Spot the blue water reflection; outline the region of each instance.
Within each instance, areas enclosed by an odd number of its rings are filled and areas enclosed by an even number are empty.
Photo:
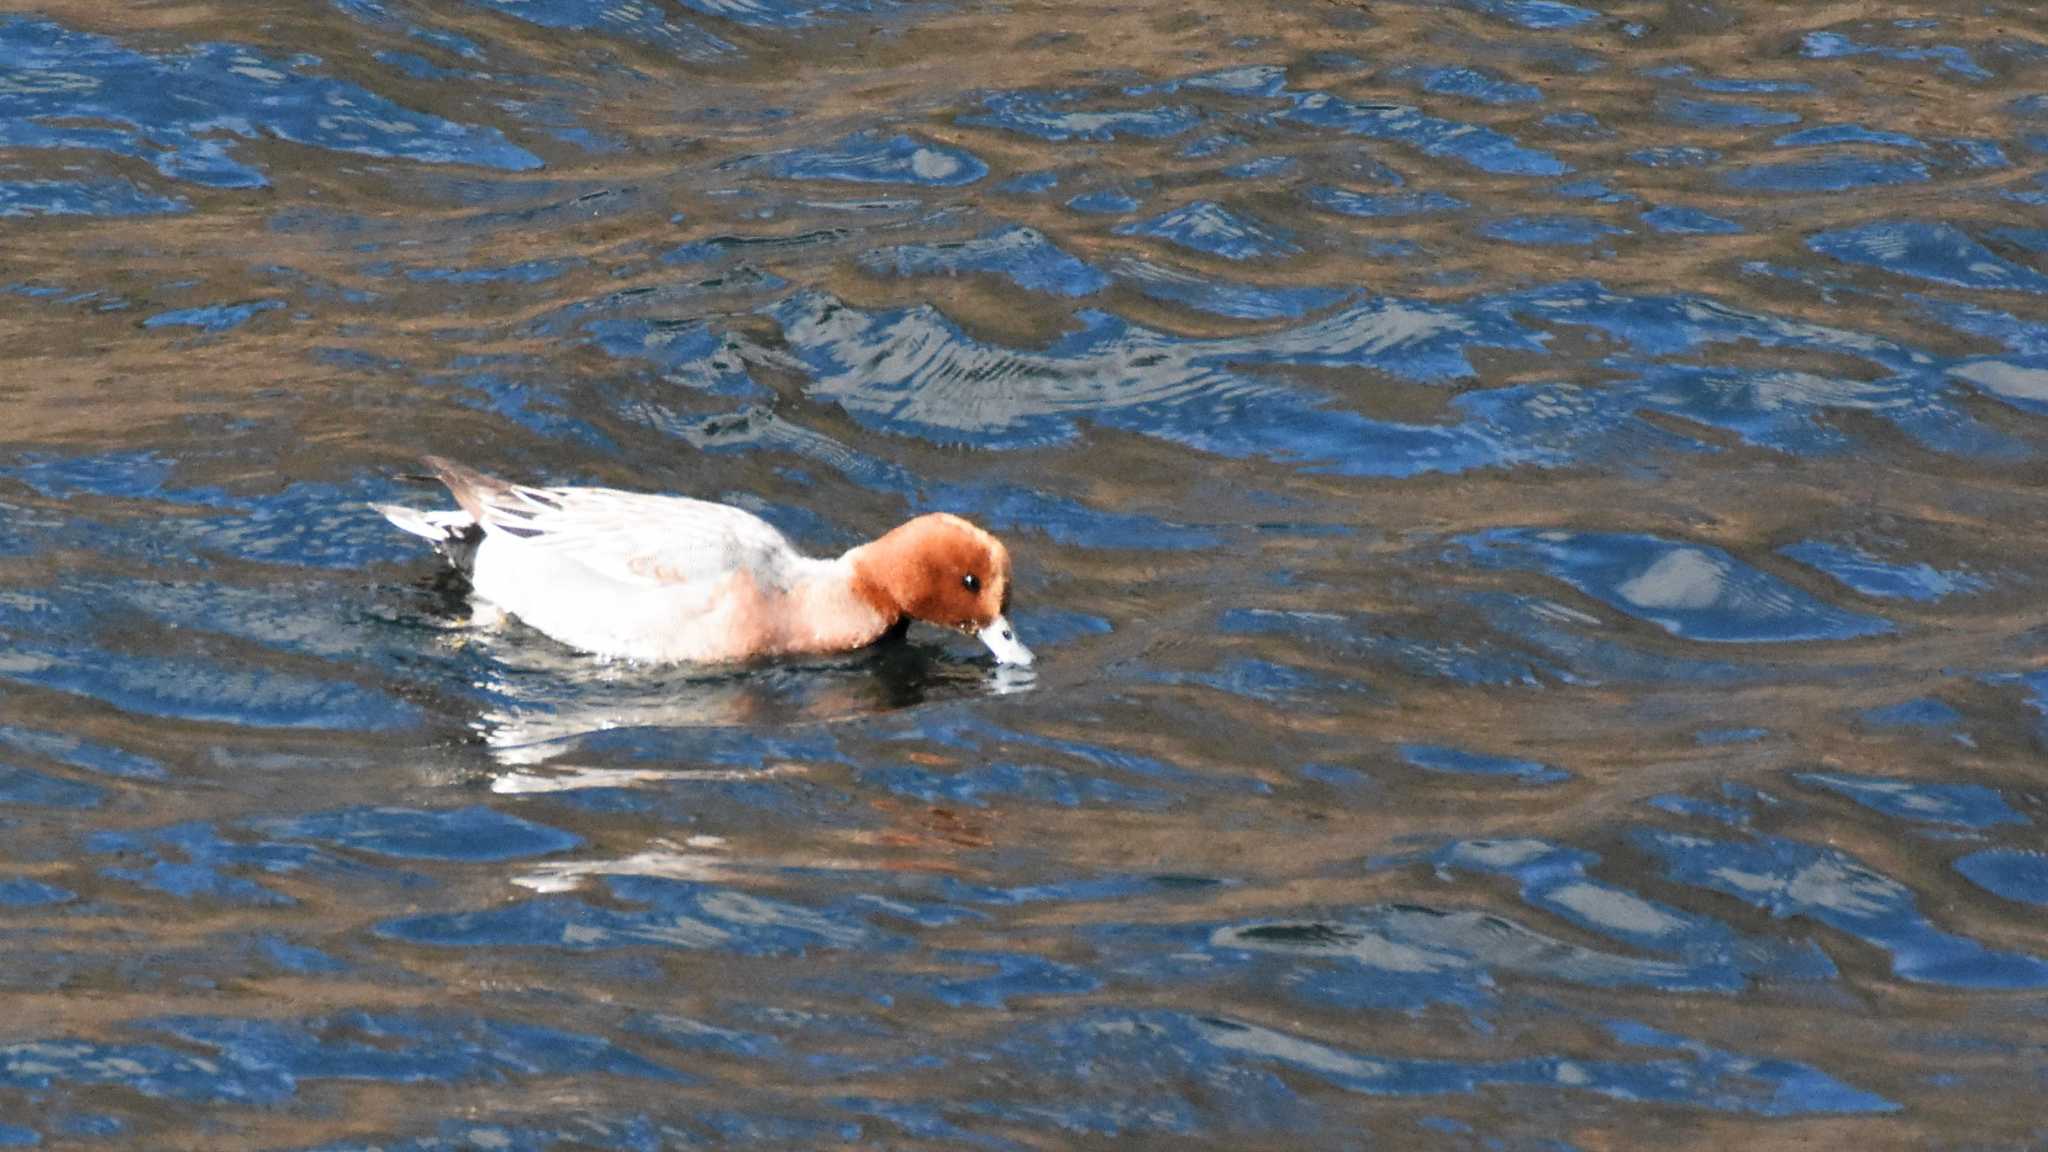
[[[67,7],[0,18],[0,341],[10,430],[0,456],[0,985],[21,1011],[0,1048],[0,1145],[452,1150],[1074,1146],[1543,1148],[1699,1143],[2032,1146],[2043,1051],[2047,703],[2037,474],[2048,413],[2047,30],[2038,13],[1484,0],[1307,6],[1114,3],[1086,13],[883,0],[307,0],[258,12]],[[1041,658],[1031,672],[996,668],[971,637],[921,625],[860,654],[702,669],[594,661],[473,605],[463,580],[371,506],[446,504],[415,461],[430,452],[530,481],[672,492],[745,506],[818,555],[836,555],[920,512],[965,515],[1004,537],[1016,561],[1009,616]]]
[[[303,71],[317,59],[281,63],[247,48],[226,44],[201,45],[184,57],[152,56],[126,49],[111,40],[49,22],[16,17],[0,24],[0,64],[19,80],[0,90],[0,143],[13,148],[90,150],[148,159],[164,177],[214,188],[251,188],[268,183],[260,170],[235,158],[233,141],[266,135],[291,142],[364,155],[515,170],[538,168],[542,161],[492,128],[463,124],[409,110],[356,85]],[[85,127],[90,120],[122,127]]]

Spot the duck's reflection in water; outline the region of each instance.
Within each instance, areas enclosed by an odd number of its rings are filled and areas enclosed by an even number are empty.
[[[1032,669],[988,665],[986,658],[927,641],[899,639],[841,657],[736,668],[655,667],[599,660],[564,648],[515,624],[469,620],[445,624],[470,661],[485,703],[472,725],[488,753],[490,791],[506,796],[756,782],[808,773],[810,762],[836,756],[835,733],[845,726],[921,705],[1030,691],[1038,682]],[[723,884],[744,883],[780,866],[752,848],[734,853],[720,836],[695,835],[679,841],[659,837],[615,857],[535,862],[510,878],[516,885],[542,894],[571,891],[601,877],[640,876]],[[843,866],[811,844],[801,858],[806,869]]]
[[[593,660],[516,629],[476,629],[470,639],[484,657],[485,677],[476,685],[492,700],[474,724],[499,768],[492,789],[501,793],[556,791],[694,776],[731,779],[777,772],[775,764],[739,769],[691,764],[708,728],[769,749],[815,732],[816,725],[847,722],[930,703],[1027,691],[1037,682],[1031,669],[990,666],[938,645],[900,640],[838,658],[737,668],[653,667]],[[596,733],[634,729],[631,766],[596,767],[571,760],[619,759],[614,755],[585,756]],[[675,731],[672,754],[665,754],[662,731]]]
[[[723,846],[721,838],[697,836],[680,846],[666,841],[655,841],[645,850],[621,858],[541,863],[511,878],[515,885],[540,893],[557,893],[575,890],[594,877],[643,876],[711,883],[732,883],[744,869],[712,851]]]

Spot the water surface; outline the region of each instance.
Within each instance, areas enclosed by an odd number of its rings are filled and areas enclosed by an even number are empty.
[[[2029,5],[1443,2],[1007,6],[883,0],[378,0],[123,8],[55,1],[0,14],[0,440],[0,1145],[238,1149],[1068,1148],[2022,1147],[2048,1139],[2048,972],[2042,463],[2048,439],[2048,21]],[[929,510],[974,516],[1010,540],[1036,678],[999,675],[969,642],[931,632],[856,656],[735,672],[597,665],[527,632],[473,627],[459,585],[367,504],[439,500],[411,475],[428,451],[518,478],[675,491],[744,504],[826,553]]]

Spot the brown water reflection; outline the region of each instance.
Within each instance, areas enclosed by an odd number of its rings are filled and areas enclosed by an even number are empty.
[[[0,990],[0,1143],[196,1148],[1179,1147],[2022,1146],[2042,1138],[2044,931],[2040,511],[2048,24],[2026,7],[1644,3],[933,5],[308,2],[280,7],[43,5],[0,17],[0,395],[10,424],[0,462]],[[739,500],[823,552],[931,508],[974,515],[1010,539],[1037,678],[1008,682],[949,637],[820,665],[703,673],[595,666],[530,635],[472,629],[460,594],[366,502],[428,499],[403,477],[429,451],[515,475]]]

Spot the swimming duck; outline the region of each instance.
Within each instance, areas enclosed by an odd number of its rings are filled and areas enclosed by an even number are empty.
[[[1007,619],[1012,570],[1008,551],[997,538],[958,516],[922,515],[831,560],[804,556],[773,526],[743,509],[694,499],[588,487],[534,487],[507,482],[437,456],[424,462],[452,494],[460,509],[430,511],[392,505],[376,506],[394,526],[430,541],[458,567],[469,571],[473,597],[572,647],[603,656],[651,662],[723,663],[781,656],[845,652],[872,644],[913,618],[978,637],[1001,664],[1030,666],[1034,659]]]

